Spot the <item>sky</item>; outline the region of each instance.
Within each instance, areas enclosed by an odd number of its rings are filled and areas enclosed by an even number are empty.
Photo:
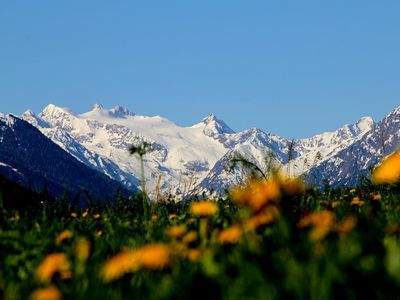
[[[363,116],[371,116],[377,121],[400,104],[400,1],[347,1],[330,1],[202,0],[116,1],[95,0],[41,1],[0,0],[0,111],[19,115],[29,108],[38,113],[49,103],[71,108],[76,113],[88,112],[95,102],[107,107],[121,105],[140,115],[162,115],[180,125],[187,126],[197,123],[208,114],[214,113],[236,131],[254,127],[289,138],[300,138],[335,129],[347,123],[353,123]]]

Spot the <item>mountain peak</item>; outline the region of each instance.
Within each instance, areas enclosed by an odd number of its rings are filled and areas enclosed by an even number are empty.
[[[69,114],[74,115],[74,113],[68,108],[59,107],[53,104],[50,104],[46,106],[39,115],[39,117],[48,116],[55,116],[60,114]]]
[[[119,105],[118,105],[113,108],[109,110],[111,115],[117,117],[134,116],[135,114],[131,112],[126,108]]]
[[[371,117],[367,116],[366,117],[362,117],[355,125],[363,132],[370,131],[374,123],[374,121]]]
[[[197,125],[200,125],[205,126],[204,131],[206,135],[225,134],[230,134],[235,133],[225,122],[219,119],[213,113],[202,119],[201,123]]]
[[[35,116],[34,112],[30,109],[26,110],[22,115],[23,116]]]
[[[100,104],[96,103],[95,103],[92,107],[92,111],[97,110],[101,110],[105,108]]]

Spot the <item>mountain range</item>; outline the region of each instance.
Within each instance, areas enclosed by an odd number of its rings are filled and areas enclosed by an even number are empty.
[[[125,186],[106,175],[95,170],[87,165],[82,163],[41,133],[38,129],[22,119],[12,115],[7,115],[0,113],[0,175],[7,180],[17,183],[26,188],[37,191],[45,191],[51,195],[59,198],[67,191],[71,200],[79,200],[78,204],[86,200],[96,200],[103,201],[112,199],[115,194],[119,191],[124,195],[128,195],[133,192],[128,190]],[[13,199],[16,201],[23,201],[23,199]]]
[[[144,173],[150,198],[155,199],[170,194],[174,195],[179,199],[194,193],[207,193],[222,194],[230,187],[243,182],[246,174],[241,168],[230,169],[232,157],[241,155],[264,169],[271,163],[266,157],[272,158],[272,163],[286,173],[292,176],[303,175],[309,183],[319,186],[326,182],[334,186],[357,184],[360,175],[368,175],[368,170],[375,165],[386,155],[396,150],[400,144],[400,107],[393,110],[383,119],[375,124],[371,117],[363,117],[356,123],[344,126],[332,132],[327,132],[308,138],[297,140],[291,140],[254,128],[238,132],[233,131],[226,123],[212,114],[192,126],[182,127],[167,119],[160,116],[151,117],[138,115],[120,106],[108,109],[96,103],[89,112],[77,114],[69,109],[50,104],[37,115],[29,110],[19,117],[2,114],[3,119],[11,118],[15,122],[29,123],[55,144],[83,165],[124,186],[126,190],[135,190],[140,184],[140,157],[131,156],[128,151],[129,146],[147,142],[151,148],[144,156]],[[0,156],[0,165],[7,165],[9,170],[21,168]],[[31,165],[27,162],[22,164],[27,168]],[[5,137],[0,137],[0,142],[4,143]]]

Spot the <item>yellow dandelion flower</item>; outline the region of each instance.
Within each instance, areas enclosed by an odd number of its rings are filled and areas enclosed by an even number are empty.
[[[140,269],[157,270],[165,268],[170,264],[171,258],[171,249],[167,245],[161,244],[150,244],[134,250],[127,250],[120,253],[109,259],[104,265],[101,272],[101,276],[105,282],[109,282],[117,279],[128,273],[135,272]]]
[[[135,250],[128,250],[130,251],[125,251],[118,254],[111,258],[104,264],[101,272],[101,276],[105,282],[109,282],[118,279],[127,273],[134,272],[140,268],[140,264],[139,261],[138,256]]]
[[[61,299],[61,293],[56,287],[51,285],[52,286],[50,286],[43,288],[35,289],[37,290],[33,291],[30,297],[31,300],[57,300]]]
[[[190,211],[193,215],[202,216],[210,216],[216,214],[218,211],[218,206],[215,202],[207,201],[203,201],[199,202],[194,202],[191,204]]]
[[[101,215],[97,213],[98,214],[94,214],[93,217],[94,219],[98,219],[102,216]]]
[[[190,231],[184,235],[182,239],[182,242],[186,244],[189,244],[197,240],[197,232],[195,231]]]
[[[356,189],[352,189],[348,192],[351,193],[355,193],[356,191]]]
[[[55,274],[60,274],[61,278],[67,279],[71,276],[70,269],[70,264],[66,256],[62,253],[54,253],[45,257],[36,270],[36,275],[40,282],[49,282]]]
[[[255,230],[261,226],[269,224],[276,220],[279,215],[279,211],[277,207],[276,206],[272,206],[267,208],[267,210],[263,211],[252,217],[246,220],[244,224],[244,228],[247,230]]]
[[[355,205],[360,207],[364,205],[365,203],[365,201],[360,200],[360,198],[358,197],[354,197],[350,203],[351,205]]]
[[[378,201],[380,201],[382,198],[383,197],[379,194],[374,194],[373,196],[373,200]]]
[[[388,157],[373,171],[372,178],[375,184],[383,184],[385,183],[390,184],[394,183],[398,181],[400,177],[400,151],[397,151]]]
[[[253,180],[244,187],[239,187],[232,189],[230,194],[232,199],[238,204],[243,206],[247,206],[255,211],[259,210],[271,201],[275,201],[279,199],[280,195],[280,189],[279,182],[275,180],[273,181],[267,181]]]
[[[175,219],[178,217],[177,214],[174,213],[169,215],[169,219],[172,219],[170,220]]]
[[[334,229],[335,223],[335,215],[333,212],[325,210],[320,212],[313,213],[302,218],[299,223],[299,227],[304,227],[313,226],[313,227],[310,233],[310,240],[317,241],[322,239],[330,233]]]
[[[78,216],[79,215],[75,212],[73,212],[69,215],[73,218],[77,218]]]
[[[252,209],[256,211],[260,209],[266,205],[268,203],[272,201],[277,201],[280,196],[280,188],[278,182],[274,181],[266,181],[254,185],[253,184],[251,197],[249,199],[249,204]]]
[[[137,250],[141,267],[151,270],[162,269],[168,266],[170,262],[171,258],[171,249],[167,245],[161,244],[149,244]]]
[[[88,216],[88,212],[86,209],[86,211],[82,213],[82,217],[84,217],[84,218]]]
[[[184,234],[186,230],[186,226],[182,224],[180,225],[176,225],[171,227],[167,229],[166,230],[166,234],[172,238],[176,238],[175,239],[180,237]]]
[[[344,236],[346,235],[354,229],[356,225],[357,221],[357,220],[355,217],[351,216],[346,216],[340,225],[339,223],[336,227],[336,229],[339,234],[339,235]]]
[[[73,237],[73,232],[72,232],[69,230],[65,230],[59,234],[55,239],[55,242],[58,244],[67,239],[69,239]]]
[[[239,226],[240,225],[235,224],[228,228],[221,231],[218,235],[218,241],[223,244],[233,244],[238,243],[242,234],[241,230]]]
[[[103,235],[103,231],[100,230],[96,232],[96,236],[99,237],[101,237]]]
[[[90,253],[90,244],[88,240],[84,238],[80,238],[77,242],[75,248],[75,253],[78,259],[79,260],[83,262],[87,261],[88,258]]]
[[[200,259],[202,252],[200,249],[189,249],[187,252],[186,256],[187,258],[188,259],[193,262],[196,262]]]
[[[335,208],[338,207],[341,203],[341,201],[333,201],[331,205],[333,207],[331,208]]]

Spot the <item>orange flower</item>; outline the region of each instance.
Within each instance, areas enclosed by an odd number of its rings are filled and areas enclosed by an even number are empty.
[[[223,244],[233,244],[238,243],[242,233],[240,229],[239,225],[235,224],[237,225],[233,225],[230,227],[221,231],[218,236],[218,241]]]
[[[176,225],[171,227],[166,230],[166,234],[171,237],[176,239],[177,238],[181,237],[185,232],[186,230],[186,226],[182,224],[183,225]]]
[[[237,204],[250,207],[254,212],[259,210],[271,201],[274,202],[278,200],[280,196],[280,187],[278,181],[265,181],[253,180],[248,183],[245,187],[238,187],[231,190],[231,197]]]
[[[339,223],[336,227],[336,229],[339,234],[339,235],[344,236],[346,235],[354,229],[356,225],[357,221],[355,217],[351,216],[346,216],[340,225]]]
[[[366,202],[359,199],[361,198],[357,197],[354,197],[352,201],[350,203],[351,205],[355,205],[360,207],[364,205],[365,203]]]
[[[200,249],[190,249],[188,250],[186,255],[189,260],[193,262],[194,262],[198,261],[201,256],[202,253]]]
[[[165,268],[170,264],[171,256],[171,249],[167,245],[161,244],[149,244],[137,249],[125,251],[118,254],[107,261],[103,267],[101,275],[104,281],[109,282],[122,277],[124,274],[134,272],[142,268],[150,270],[156,270]]]
[[[109,282],[117,279],[123,276],[124,274],[137,271],[140,267],[139,260],[136,251],[132,250],[128,250],[130,251],[125,251],[118,254],[111,258],[104,264],[101,272],[101,276],[105,282]]]
[[[218,206],[215,202],[207,201],[203,201],[199,202],[194,202],[191,204],[190,211],[193,215],[202,216],[210,216],[216,214],[218,211]]]
[[[252,217],[245,221],[244,226],[246,230],[255,230],[261,226],[264,225],[268,224],[274,221],[279,215],[279,211],[277,207],[275,206],[266,207],[269,208]]]
[[[71,239],[69,238],[73,237],[73,232],[70,231],[70,230],[66,230],[62,232],[55,238],[55,242],[58,244],[67,239]]]
[[[197,232],[195,231],[190,231],[184,235],[182,239],[182,242],[186,244],[189,244],[193,242],[197,239]]]
[[[50,286],[43,288],[36,289],[31,295],[30,298],[32,300],[57,300],[61,299],[61,293],[56,287],[51,285],[52,286]]]
[[[378,201],[380,201],[382,198],[380,194],[374,194],[373,196],[373,200]]]
[[[375,184],[383,184],[385,183],[390,184],[394,183],[398,181],[400,177],[400,151],[397,151],[388,157],[373,171],[372,178]]]
[[[173,214],[175,213],[169,215],[169,219],[173,219],[177,218],[177,214]]]
[[[170,248],[166,245],[162,244],[149,244],[137,250],[138,255],[140,259],[140,263],[142,267],[148,269],[153,270],[158,269],[162,269],[168,266],[170,262],[171,256],[171,252]]]
[[[56,273],[60,274],[62,278],[66,279],[71,277],[70,264],[66,256],[62,253],[54,253],[45,257],[44,259],[38,267],[36,271],[36,275],[38,279],[42,282],[49,282]]]
[[[317,241],[322,239],[330,233],[334,229],[335,223],[335,215],[333,212],[325,210],[325,211],[318,212],[310,214],[302,218],[299,223],[299,227],[304,227],[313,226],[313,227],[310,233],[310,240]]]

